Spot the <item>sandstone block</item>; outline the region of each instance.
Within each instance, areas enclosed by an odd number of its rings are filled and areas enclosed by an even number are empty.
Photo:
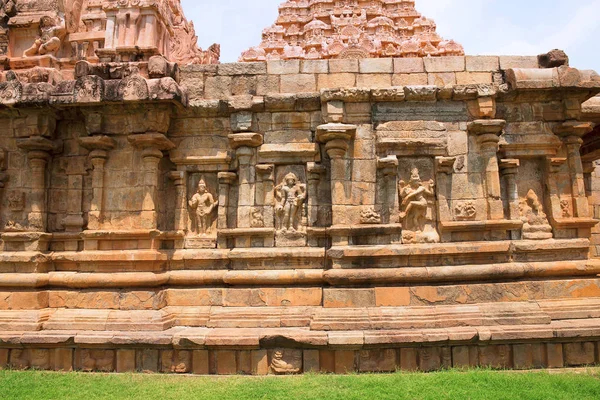
[[[356,74],[352,73],[333,73],[333,72],[329,74],[319,74],[317,80],[318,78],[318,89],[338,88],[349,87],[356,87]]]
[[[267,354],[267,350],[259,350],[255,351],[251,351],[251,371],[252,375],[267,375],[269,372],[269,366]]]
[[[346,374],[354,372],[356,370],[355,363],[355,352],[353,351],[339,350],[341,351],[335,351],[335,374]]]
[[[429,73],[450,72],[459,72],[465,70],[465,57],[461,56],[452,56],[450,57],[428,57],[423,59],[424,61],[425,71]]]
[[[485,84],[491,84],[493,81],[492,73],[486,72],[457,72],[456,75],[456,83],[459,85]]]
[[[500,70],[499,61],[499,57],[495,56],[466,56],[466,70],[469,72],[494,72]]]
[[[54,371],[62,371],[69,372],[73,370],[73,353],[74,353],[73,349],[67,348],[59,348],[54,350]],[[2,365],[1,354],[0,356],[0,370]]]
[[[396,307],[409,306],[411,301],[411,296],[409,288],[401,287],[397,288],[391,287],[379,287],[375,289],[376,307]]]
[[[574,343],[568,343],[564,344],[563,349],[564,353],[565,363],[567,367],[573,367],[591,365],[595,364],[595,344],[592,342],[578,342]]]
[[[329,73],[359,73],[359,60],[353,59],[332,59],[328,60],[329,64]]]
[[[400,366],[401,370],[406,371],[415,371],[419,370],[417,357],[418,350],[415,348],[401,348],[400,351]]]
[[[319,357],[320,373],[336,373],[336,368],[335,351],[329,350],[319,350]]]
[[[321,371],[320,364],[320,354],[319,350],[303,350],[303,369],[304,373],[317,373]]]
[[[236,352],[232,351],[219,350],[214,352],[216,361],[216,371],[217,375],[234,375],[237,373],[237,369]]]
[[[219,75],[262,75],[267,73],[267,63],[263,62],[253,62],[251,63],[233,63],[219,64],[217,70]]]
[[[267,73],[274,75],[299,74],[300,72],[300,60],[272,60],[267,62]]]
[[[237,351],[237,373],[244,375],[251,375],[253,371],[253,366],[252,351]]]
[[[361,74],[383,74],[395,72],[394,71],[393,59],[389,58],[369,58],[359,60],[359,70]]]
[[[281,85],[280,89],[282,93],[289,93],[312,92],[316,92],[316,79],[314,74],[288,74],[281,76]]]
[[[356,87],[375,88],[384,88],[392,86],[391,74],[357,74],[357,80]]]
[[[424,62],[422,58],[395,58],[394,61],[394,74],[404,74],[421,73],[425,72]]]
[[[276,75],[261,75],[256,77],[256,93],[258,96],[262,96],[273,93],[280,93],[280,76]]]
[[[434,85],[440,87],[444,87],[450,85],[456,85],[456,73],[450,72],[445,72],[441,73],[428,73],[428,85]]]
[[[232,91],[231,93],[232,78],[229,76],[217,76],[206,78],[205,86],[204,95],[206,99],[217,99],[230,98]]]
[[[309,74],[322,73],[329,73],[329,64],[328,60],[303,60],[301,64],[301,68],[300,72],[304,74],[311,73]]]
[[[453,368],[474,368],[478,366],[478,351],[477,347],[473,346],[456,346],[452,348]]]
[[[499,56],[500,69],[504,70],[516,68],[539,68],[538,60],[537,56]]]
[[[327,308],[334,308],[338,307],[342,308],[347,307],[373,307],[376,305],[375,296],[375,289],[331,289],[325,288],[323,291],[323,306]]]
[[[116,371],[120,373],[127,372],[134,372],[136,368],[136,357],[135,350],[117,350]]]
[[[192,353],[192,359],[193,373],[197,375],[208,375],[210,371],[209,368],[209,352],[206,350],[194,350]]]
[[[397,367],[397,351],[394,349],[373,349],[371,350],[362,350],[359,354],[359,372],[395,372]]]
[[[428,73],[410,73],[408,74],[402,73],[400,74],[394,74],[392,77],[392,85],[395,86],[420,85],[428,85]]]
[[[155,373],[159,371],[159,351],[151,349],[142,349],[137,352],[137,368],[141,371],[147,373]],[[160,356],[161,356],[160,362],[163,367],[160,372],[167,373],[171,372],[171,367],[173,355],[173,351],[163,351]]]

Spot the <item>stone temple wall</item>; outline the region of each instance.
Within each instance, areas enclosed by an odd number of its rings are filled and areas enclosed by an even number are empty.
[[[528,368],[588,365],[600,362],[600,263],[597,258],[597,173],[588,148],[594,120],[581,104],[600,92],[598,74],[569,67],[540,68],[536,57],[452,57],[405,59],[282,61],[180,67],[158,55],[143,61],[120,63],[76,63],[72,80],[43,67],[20,71],[4,71],[0,91],[0,227],[0,367],[96,371],[150,371],[230,374],[419,370],[466,366]]]

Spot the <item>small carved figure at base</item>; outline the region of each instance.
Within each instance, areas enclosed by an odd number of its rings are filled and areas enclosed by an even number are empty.
[[[402,201],[400,217],[403,227],[402,237],[405,244],[424,243],[439,243],[440,237],[435,227],[435,222],[434,213],[435,205],[434,180],[422,183],[419,173],[419,169],[412,169],[410,181],[407,185],[404,181],[400,181],[399,190],[399,194]]]
[[[553,237],[552,228],[549,223],[545,213],[537,195],[533,190],[529,190],[526,199],[521,204],[521,219],[524,224],[522,229],[523,235],[523,239],[530,240],[537,240],[552,239]]]
[[[298,350],[274,350],[272,356],[270,368],[276,374],[296,374],[302,372],[302,351]]]
[[[24,232],[27,230],[20,223],[13,221],[8,221],[5,226],[4,231],[7,232]]]
[[[211,233],[212,230],[213,220],[212,212],[218,204],[214,199],[213,195],[208,192],[204,178],[199,180],[197,192],[189,202],[189,206],[194,212],[192,218],[192,231],[198,235],[205,236]]]
[[[477,210],[474,203],[471,201],[461,203],[457,204],[455,208],[455,217],[457,221],[472,221],[476,219],[477,215]]]
[[[375,211],[372,207],[365,209],[361,211],[361,224],[381,224],[382,220],[381,215]]]

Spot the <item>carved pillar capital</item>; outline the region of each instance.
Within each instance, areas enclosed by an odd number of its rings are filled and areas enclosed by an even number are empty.
[[[275,168],[274,164],[257,164],[256,167],[257,174],[258,174],[262,181],[267,181],[274,182],[275,180],[274,172]]]
[[[231,148],[235,150],[239,150],[241,148],[255,148],[261,146],[263,143],[263,137],[260,133],[244,132],[242,133],[236,133],[228,135],[229,143]]]
[[[397,169],[399,164],[397,156],[393,155],[392,156],[388,156],[384,158],[379,158],[377,161],[377,168],[381,170],[386,177],[392,176],[397,174]]]
[[[318,163],[310,162],[308,163],[307,164],[307,171],[308,175],[307,179],[310,181],[318,181],[322,179],[322,175],[326,172],[325,167]]]
[[[181,186],[185,185],[185,172],[183,171],[171,171],[168,175],[169,177],[173,182],[175,186]]]
[[[518,169],[520,166],[520,160],[516,159],[502,159],[499,165],[503,175],[515,175],[518,173]]]
[[[454,165],[456,161],[456,157],[438,157],[436,158],[437,166],[437,172],[442,174],[451,175],[454,171]]]
[[[229,185],[233,184],[236,180],[237,178],[237,174],[233,172],[219,172],[218,175],[218,179],[220,184],[225,184]]]
[[[330,123],[328,124],[322,125],[317,128],[317,141],[321,143],[325,144],[325,149],[330,157],[333,159],[340,159],[344,157],[349,147],[351,140],[353,140],[355,136],[357,128],[355,125],[342,124],[338,123]]]
[[[567,121],[554,127],[553,132],[558,136],[562,138],[567,141],[575,142],[577,138],[581,139],[582,137],[591,132],[594,128],[594,124],[590,122],[572,121]]]

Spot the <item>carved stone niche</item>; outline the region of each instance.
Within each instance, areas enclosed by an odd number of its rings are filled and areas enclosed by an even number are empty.
[[[274,202],[274,208],[275,228],[276,234],[275,241],[276,247],[301,247],[306,246],[307,240],[307,236],[306,229],[308,224],[307,205],[307,197],[308,199],[307,187],[306,170],[304,166],[281,166],[276,168],[275,175]]]
[[[303,370],[303,354],[302,350],[296,349],[283,349],[279,348],[268,351],[269,366],[271,373],[279,375],[300,374]]]
[[[185,248],[216,248],[217,228],[218,200],[218,190],[219,186],[216,173],[192,173],[188,175],[187,196],[188,217],[187,236],[185,242]]]
[[[398,173],[399,178],[398,187],[400,206],[400,221],[402,225],[402,240],[404,244],[435,243],[440,242],[440,236],[437,230],[437,202],[434,163],[434,158],[399,158]]]

